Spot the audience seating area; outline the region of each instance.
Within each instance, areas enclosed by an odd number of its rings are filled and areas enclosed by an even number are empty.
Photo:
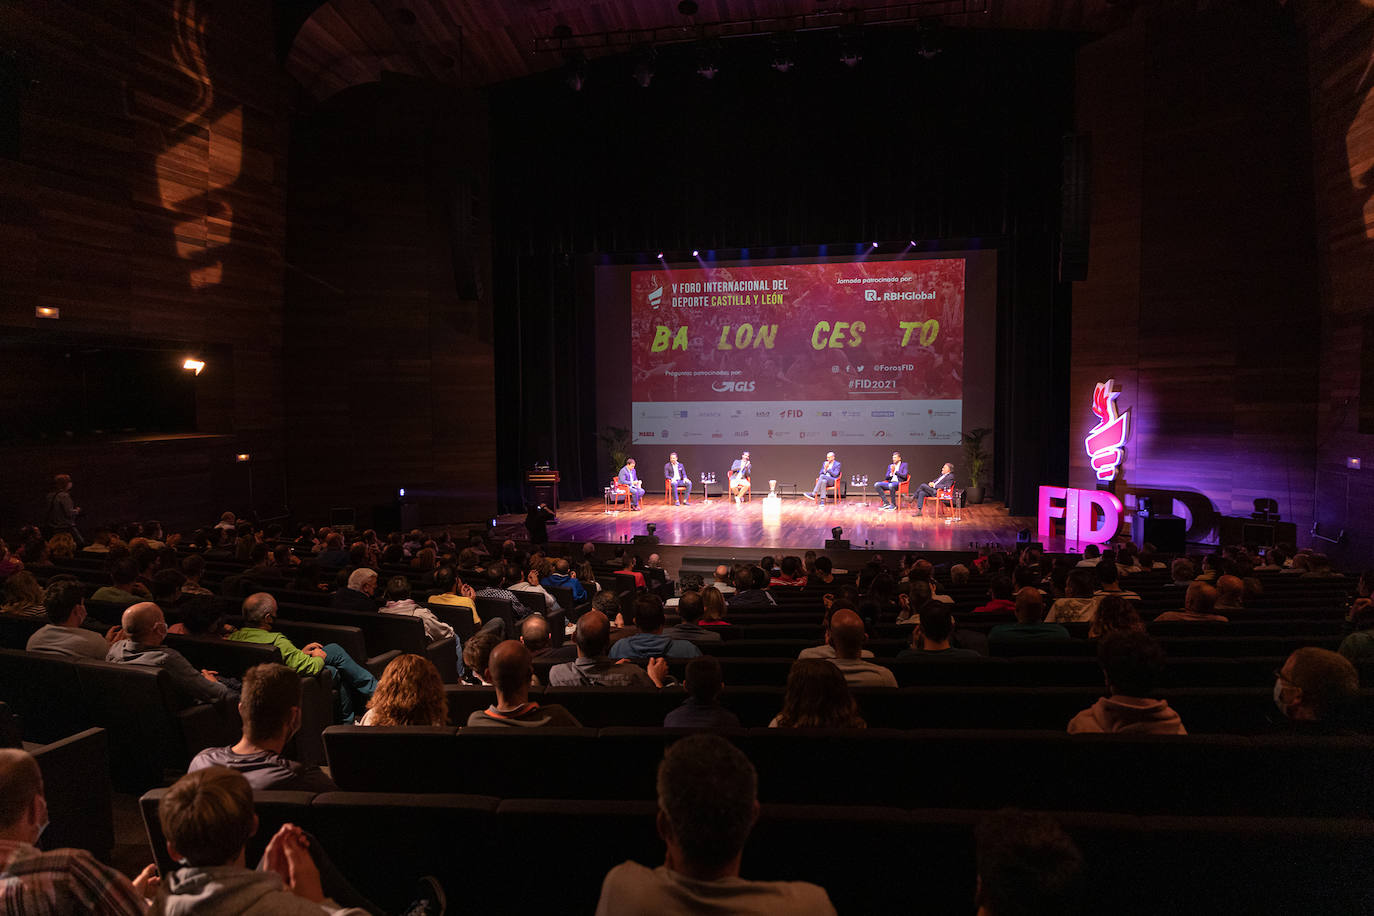
[[[871,628],[867,646],[902,686],[854,690],[868,729],[843,731],[770,729],[797,653],[822,641],[822,597],[854,579],[842,573],[828,588],[772,588],[776,608],[731,611],[720,642],[701,645],[720,662],[726,687],[721,700],[742,722],[727,735],[758,768],[762,816],[743,857],[747,877],[810,880],[824,885],[842,913],[970,910],[974,884],[973,827],[986,811],[1012,805],[1052,811],[1084,850],[1097,911],[1130,914],[1168,911],[1369,912],[1374,894],[1360,867],[1374,846],[1374,783],[1367,778],[1374,745],[1374,688],[1362,690],[1363,734],[1340,737],[1292,736],[1274,730],[1273,673],[1297,647],[1335,648],[1343,637],[1351,580],[1262,574],[1263,593],[1222,623],[1153,622],[1155,615],[1181,607],[1184,593],[1161,570],[1132,575],[1126,585],[1140,594],[1139,612],[1168,657],[1159,696],[1168,700],[1190,732],[1184,737],[1069,736],[1065,724],[1103,694],[1103,677],[1086,624],[1069,623],[1069,640],[988,642],[988,631],[1012,617],[971,612],[989,597],[986,578],[956,586],[941,568],[937,588],[954,599],[957,642],[985,653],[977,658],[901,658],[912,630],[882,615]],[[275,628],[296,644],[336,643],[377,676],[400,653],[420,653],[435,664],[446,684],[450,726],[441,728],[333,726],[330,675],[304,679],[303,725],[287,755],[326,766],[342,791],[319,794],[260,791],[252,860],[281,822],[294,821],[317,835],[337,865],[384,909],[403,906],[414,878],[429,872],[445,881],[453,912],[590,912],[607,869],[628,858],[659,865],[663,851],[654,829],[654,773],[666,747],[686,732],[661,728],[665,715],[686,698],[683,689],[533,687],[531,699],[568,708],[583,728],[465,729],[468,716],[496,701],[494,689],[457,684],[455,640],[430,641],[418,619],[330,608],[330,591],[253,584],[240,563],[209,559],[202,584],[216,592],[231,625],[247,593],[269,590],[279,602]],[[199,749],[233,742],[240,728],[236,709],[179,704],[163,673],[93,661],[66,661],[22,651],[40,621],[0,617],[0,692],[44,771],[54,823],[44,842],[78,845],[106,859],[114,842],[109,788],[140,794],[151,852],[169,869],[155,811],[165,788]],[[194,664],[235,678],[257,663],[280,660],[276,649],[206,637],[170,636],[166,642]],[[599,561],[596,578],[629,609],[636,594],[632,580]],[[93,591],[107,582],[98,559],[80,557],[63,567]],[[585,607],[557,589],[563,609],[550,617],[556,645]],[[466,640],[476,628],[466,610],[429,605]],[[88,628],[102,633],[123,608],[90,600]],[[508,860],[497,880],[474,880],[473,863]],[[479,615],[513,619],[505,605],[478,600]],[[552,661],[535,659],[535,676],[546,686]],[[417,602],[428,598],[424,577],[414,576]],[[669,673],[683,679],[686,663],[670,659]],[[382,579],[412,570],[381,566]],[[511,850],[538,850],[516,863]]]

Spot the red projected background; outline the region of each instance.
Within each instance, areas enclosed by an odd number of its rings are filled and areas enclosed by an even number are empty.
[[[700,437],[720,438],[721,419],[787,419],[787,438],[796,441],[810,434],[904,442],[945,442],[959,428],[964,379],[965,260],[960,258],[638,270],[630,273],[632,397],[637,440],[682,441]],[[729,437],[745,440],[753,425],[742,423]],[[783,429],[769,431],[775,442]],[[722,404],[736,410],[721,414]]]

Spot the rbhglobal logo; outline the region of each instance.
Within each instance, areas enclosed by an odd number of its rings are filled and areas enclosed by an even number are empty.
[[[865,301],[930,301],[935,299],[935,293],[931,291],[897,291],[889,290],[881,292],[873,289],[864,289],[864,295]]]

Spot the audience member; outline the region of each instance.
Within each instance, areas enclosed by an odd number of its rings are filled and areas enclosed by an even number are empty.
[[[492,686],[486,675],[491,651],[504,639],[504,626],[484,627],[466,641],[462,652],[463,672],[460,678],[461,682],[470,686]]]
[[[486,676],[496,689],[497,701],[486,709],[473,712],[466,723],[468,727],[580,727],[581,723],[561,706],[554,704],[543,706],[528,699],[533,669],[530,652],[518,640],[507,640],[498,644],[491,652]]]
[[[650,659],[646,669],[628,661],[617,663],[608,656],[611,634],[610,623],[605,613],[594,608],[582,614],[578,619],[574,636],[578,657],[573,661],[554,666],[549,673],[550,687],[593,686],[650,688],[655,686],[662,687],[668,682],[667,663],[665,658]]]
[[[1351,622],[1353,631],[1343,639],[1339,647],[1338,653],[1357,665],[1366,660],[1374,659],[1374,605],[1366,604],[1354,614]]]
[[[689,696],[683,704],[668,713],[663,726],[673,728],[739,728],[740,723],[736,715],[720,704],[719,699],[724,687],[723,674],[719,661],[709,655],[690,660],[687,666],[685,677],[685,688]]]
[[[295,671],[278,664],[261,664],[249,668],[243,678],[239,706],[243,727],[241,739],[233,746],[210,748],[200,751],[189,765],[190,772],[214,766],[226,766],[243,774],[254,790],[291,790],[311,792],[337,791],[333,780],[317,767],[305,765],[282,756],[285,747],[301,726],[302,679]]]
[[[1101,598],[1097,612],[1090,625],[1088,634],[1090,638],[1101,638],[1112,632],[1119,631],[1144,631],[1145,627],[1132,601],[1118,595],[1108,595]]]
[[[976,902],[978,916],[1070,916],[1081,911],[1085,867],[1082,854],[1058,824],[1046,814],[1007,809],[986,815],[975,829],[977,877]]]
[[[576,657],[576,646],[566,645],[556,648],[552,646],[550,623],[543,615],[537,613],[528,615],[521,623],[521,631],[520,640],[531,653],[533,658],[544,658],[560,662],[570,661]]]
[[[769,586],[790,587],[800,587],[807,585],[807,577],[804,573],[801,558],[794,556],[784,556],[780,564],[779,574],[770,579]]]
[[[1099,597],[1115,596],[1134,601],[1140,601],[1139,593],[1122,588],[1119,583],[1119,572],[1114,554],[1103,554],[1103,560],[1095,569],[1098,582],[1098,587],[1094,594]]]
[[[510,585],[510,592],[526,592],[543,597],[545,613],[550,614],[561,608],[554,596],[542,585],[539,571],[537,567],[531,566],[527,571],[524,579]]]
[[[665,618],[661,600],[652,593],[638,595],[634,602],[635,622],[638,632],[620,639],[611,647],[610,654],[611,659],[689,658],[701,655],[700,649],[692,643],[684,639],[675,639],[663,633]]]
[[[476,593],[475,597],[505,602],[510,609],[513,619],[518,621],[529,614],[530,610],[508,587],[520,579],[518,567],[508,560],[501,560],[487,568],[487,586]]]
[[[216,672],[202,669],[198,671],[177,651],[163,645],[168,629],[162,610],[153,602],[142,602],[126,608],[122,620],[122,637],[107,650],[106,661],[124,664],[131,664],[163,669],[167,671],[173,684],[191,702],[213,702],[221,700],[237,700],[238,693],[218,681]]]
[[[1095,615],[1100,598],[1095,596],[1095,590],[1093,573],[1091,569],[1076,568],[1069,573],[1066,580],[1066,596],[1055,601],[1051,606],[1046,618],[1046,622],[1057,622],[1090,621]]]
[[[1082,555],[1082,559],[1076,564],[1078,568],[1094,568],[1099,565],[1101,557],[1101,551],[1098,546],[1091,544],[1084,548]]]
[[[210,596],[214,593],[200,584],[204,574],[206,566],[205,559],[196,553],[184,558],[181,564],[181,572],[186,579],[181,588],[183,594],[191,596]]]
[[[3,603],[0,607],[0,613],[7,617],[34,619],[41,619],[48,616],[44,605],[44,591],[33,574],[26,569],[15,573],[6,578],[0,591],[3,596]]]
[[[898,687],[895,676],[890,669],[866,660],[862,656],[862,646],[867,637],[862,620],[856,612],[847,608],[837,610],[832,613],[826,633],[826,642],[834,651],[834,657],[826,659],[841,671],[847,684],[852,687]]]
[[[315,676],[325,668],[329,669],[335,683],[339,686],[336,719],[346,724],[352,722],[376,689],[376,679],[367,669],[360,665],[338,644],[312,642],[298,649],[289,639],[273,630],[277,615],[277,604],[274,596],[260,591],[245,599],[242,606],[243,626],[228,636],[229,640],[274,646],[280,653],[286,666],[305,676]]]
[[[953,647],[950,642],[954,627],[954,619],[948,607],[933,601],[925,605],[920,612],[919,621],[911,634],[911,648],[905,649],[898,654],[898,658],[979,658],[979,653],[973,649]]]
[[[759,607],[770,608],[776,606],[776,601],[770,593],[765,590],[770,577],[762,568],[755,566],[741,568],[736,574],[735,579],[736,592],[732,595],[727,596],[727,603],[732,608],[744,608]]]
[[[469,584],[465,583],[452,566],[445,565],[436,570],[434,578],[434,585],[437,591],[429,596],[426,603],[431,606],[436,605],[466,608],[471,614],[473,625],[482,623],[475,606],[476,590]]]
[[[1184,610],[1180,611],[1172,611],[1159,614],[1154,618],[1156,622],[1179,621],[1206,621],[1227,622],[1229,618],[1212,612],[1217,600],[1217,589],[1203,581],[1195,581],[1188,588],[1185,594]]]
[[[72,658],[89,658],[104,660],[112,644],[122,637],[118,626],[111,627],[103,638],[99,633],[83,628],[87,615],[84,600],[84,587],[78,582],[63,580],[51,584],[45,592],[43,600],[48,622],[30,636],[25,646],[26,651]]]
[[[1113,733],[1181,735],[1186,733],[1179,717],[1166,700],[1149,698],[1163,670],[1164,655],[1158,644],[1142,631],[1117,630],[1104,636],[1099,645],[1098,660],[1103,672],[1108,695],[1074,717],[1068,724],[1068,733]]]
[[[989,578],[988,597],[989,601],[981,606],[974,608],[974,613],[991,613],[1006,614],[1013,613],[1015,608],[1012,579],[1003,574],[999,574]]]
[[[1359,695],[1358,671],[1351,661],[1338,653],[1316,647],[1304,647],[1293,652],[1275,674],[1274,700],[1286,729],[1301,734],[1344,734],[1350,732]]]
[[[989,642],[1012,640],[1046,640],[1069,639],[1070,635],[1067,629],[1060,625],[1042,622],[1044,614],[1044,595],[1035,587],[1024,587],[1017,592],[1014,612],[1017,620],[1016,624],[1004,624],[993,627],[989,632]]]
[[[388,663],[368,704],[367,711],[357,723],[361,726],[443,726],[448,724],[448,709],[444,686],[437,668],[427,659],[417,654],[401,654]]]
[[[21,749],[4,749],[0,751],[0,911],[27,916],[67,916],[71,914],[95,914],[99,916],[141,916],[146,910],[144,898],[152,896],[159,884],[154,865],[149,866],[132,882],[120,873],[96,860],[88,851],[80,849],[39,850],[36,845],[48,824],[49,816],[42,775],[35,758]]]
[[[820,659],[805,659],[794,662],[790,669],[785,692],[782,711],[769,723],[769,727],[814,728],[862,728],[866,726],[844,676],[831,661]]]
[[[207,767],[180,778],[159,802],[159,818],[169,856],[180,865],[166,879],[153,911],[168,916],[200,916],[204,914],[259,914],[361,916],[381,912],[338,873],[317,841],[293,824],[284,824],[270,841],[256,869],[246,868],[246,844],[259,828],[250,784],[241,773],[226,767]],[[405,910],[406,916],[437,916],[445,911],[443,890],[433,878],[422,879],[420,893]]]
[[[728,606],[724,596],[716,586],[708,586],[700,590],[702,602],[703,614],[699,622],[702,627],[728,627],[732,624],[727,620]]]
[[[742,851],[758,815],[757,772],[742,751],[716,735],[694,735],[676,742],[667,751],[657,773],[658,806],[657,829],[666,846],[665,864],[653,870],[630,860],[612,869],[604,879],[596,916],[635,916],[651,913],[667,916],[708,913],[753,914],[787,913],[791,916],[820,916],[835,912],[824,889],[810,883],[750,881],[739,877]]]
[[[833,563],[830,558],[822,555],[815,558],[813,569],[808,575],[807,582],[807,588],[829,588],[834,585],[836,578],[833,572]]]
[[[1170,567],[1171,573],[1171,581],[1164,586],[1164,590],[1177,589],[1186,589],[1196,579],[1196,568],[1192,561],[1187,558],[1182,557],[1174,559]]]
[[[1214,608],[1217,611],[1235,611],[1244,609],[1245,583],[1239,576],[1231,575],[1223,575],[1218,579],[1216,584],[1217,598]]]
[[[571,590],[574,602],[580,603],[588,599],[588,593],[567,559],[561,558],[554,561],[553,571],[540,582],[546,588],[561,588]]]
[[[679,623],[664,630],[663,635],[676,640],[686,640],[694,643],[718,643],[723,640],[719,631],[700,625],[705,610],[703,597],[699,591],[687,591],[678,599],[677,612],[681,619]]]
[[[346,587],[336,590],[331,599],[331,608],[368,612],[375,612],[379,609],[374,597],[378,583],[378,576],[375,570],[365,567],[355,569],[349,574]],[[320,565],[330,565],[324,563],[322,553]]]
[[[450,637],[454,638],[458,653],[461,658],[461,643],[453,627],[442,621],[430,609],[413,601],[410,584],[405,576],[394,576],[388,580],[384,595],[385,601],[379,612],[390,615],[408,617],[419,619],[423,624],[426,636],[432,642]]]

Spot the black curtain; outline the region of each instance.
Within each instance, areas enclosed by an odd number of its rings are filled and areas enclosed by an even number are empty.
[[[728,41],[719,49],[714,80],[698,76],[703,49],[688,44],[660,50],[648,89],[634,81],[630,57],[594,60],[579,92],[558,71],[493,88],[491,102],[494,299],[496,312],[500,502],[507,510],[521,506],[523,470],[544,457],[561,470],[566,498],[599,494],[594,383],[596,316],[590,276],[591,256],[598,252],[679,251],[960,238],[999,248],[998,385],[992,490],[1020,513],[1032,512],[1038,483],[1064,481],[1067,474],[1068,289],[1056,280],[1061,137],[1072,128],[1074,36],[951,30],[931,40],[910,29],[867,32],[858,67],[842,65],[836,33],[804,35],[788,53],[796,65],[786,74],[774,69],[775,45],[765,40]]]

